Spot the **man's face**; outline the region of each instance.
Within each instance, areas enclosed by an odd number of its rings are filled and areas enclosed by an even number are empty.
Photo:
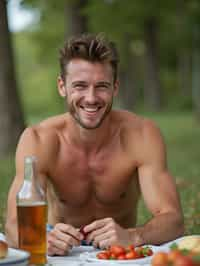
[[[82,127],[88,129],[94,129],[99,127],[107,115],[110,111],[112,107],[113,97],[117,92],[117,81],[114,85],[113,78],[113,73],[110,64],[106,63],[92,63],[82,59],[74,59],[67,65],[66,81],[62,88],[62,93],[64,89],[66,95],[70,113],[79,124]]]

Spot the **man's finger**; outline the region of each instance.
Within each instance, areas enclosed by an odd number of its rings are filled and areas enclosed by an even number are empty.
[[[83,238],[82,234],[75,228],[73,226],[64,224],[57,224],[55,227],[56,230],[60,231],[69,235],[76,239],[77,241],[81,241]]]
[[[111,218],[103,218],[105,219],[100,219],[95,221],[90,224],[86,225],[84,228],[84,232],[87,233],[92,232],[90,231],[96,230],[103,227],[108,224],[111,220]]]
[[[88,235],[86,239],[89,243],[90,242],[97,238],[100,234],[101,235],[105,234],[108,230],[108,226],[107,225],[105,226],[100,228],[96,230],[94,230],[90,233]]]
[[[67,251],[72,248],[72,246],[69,242],[65,242],[58,239],[55,239],[53,243],[53,246],[60,249],[64,251]]]
[[[65,255],[69,252],[68,251],[64,251],[64,250],[57,248],[59,247],[54,246],[50,246],[49,248],[48,246],[48,254],[49,256],[60,255]]]
[[[105,244],[108,245],[115,234],[115,232],[113,231],[108,231],[102,234],[97,235],[94,239],[93,241],[93,245],[96,247],[98,247],[102,248],[106,247]]]
[[[55,229],[51,232],[50,233],[54,238],[59,240],[65,243],[69,246],[75,246],[80,245],[80,240],[76,238],[70,234],[68,233],[64,233],[61,231],[57,229]]]

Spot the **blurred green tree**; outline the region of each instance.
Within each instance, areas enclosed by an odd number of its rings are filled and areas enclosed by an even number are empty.
[[[1,38],[0,45],[0,61],[1,59],[0,68],[0,126],[1,130],[0,139],[0,157],[7,155],[11,150],[14,150],[19,137],[24,128],[24,121],[21,103],[19,97],[17,88],[17,84],[14,65],[14,59],[13,52],[11,35],[8,28],[7,5],[7,0],[0,0],[0,34]]]
[[[66,37],[72,36],[75,35],[79,35],[83,33],[87,33],[88,31],[88,20],[86,14],[84,14],[83,9],[87,6],[88,2],[88,0],[77,0],[73,1],[71,0],[67,0],[69,1],[65,1],[65,16],[66,26],[65,24],[66,32]]]
[[[25,101],[30,103],[26,104],[28,113],[34,113],[35,115],[43,113],[45,115],[53,114],[64,111],[65,107],[63,107],[62,100],[59,96],[56,89],[56,78],[59,73],[59,50],[63,45],[65,39],[71,36],[87,32],[87,16],[81,12],[87,3],[87,0],[62,0],[58,1],[52,0],[22,0],[21,3],[22,7],[37,11],[39,15],[39,21],[33,26],[35,27],[29,29],[29,38],[34,46],[34,60],[40,66],[36,68],[35,73],[38,71],[37,78],[33,82],[31,87],[32,95],[33,96],[26,100],[27,90],[23,92]],[[41,83],[43,92],[39,100],[38,97],[35,93],[35,87],[41,86]],[[36,105],[31,110],[29,106],[33,106],[33,101]],[[37,80],[41,80],[38,85]],[[25,83],[23,87],[25,88]]]
[[[121,48],[120,52],[122,56],[122,67],[123,73],[131,73],[132,69],[132,75],[126,75],[128,80],[121,85],[130,84],[127,86],[125,85],[125,90],[129,91],[128,96],[129,102],[134,99],[138,94],[136,87],[140,86],[136,77],[138,77],[136,70],[137,68],[137,61],[135,55],[140,50],[140,57],[142,60],[142,80],[143,78],[142,87],[144,88],[143,92],[145,103],[149,109],[156,111],[160,110],[162,105],[162,89],[160,77],[160,57],[159,34],[161,17],[161,13],[168,12],[171,7],[170,4],[165,5],[161,8],[159,1],[155,0],[150,2],[142,1],[131,1],[126,0],[122,1],[118,0],[107,0],[101,1],[95,0],[91,0],[88,6],[87,13],[90,19],[90,25],[93,30],[96,31],[102,30],[107,32],[117,40]],[[122,101],[124,101],[126,107],[126,94],[124,94],[124,100],[121,94]],[[140,49],[136,49],[137,43],[140,43]],[[133,62],[136,65],[133,67]],[[132,86],[135,86],[133,91]],[[133,93],[135,90],[135,96]]]
[[[96,0],[62,0],[58,1],[52,0],[22,0],[22,3],[28,8],[32,7],[38,9],[40,13],[40,19],[32,34],[34,43],[37,47],[39,61],[49,73],[55,73],[55,68],[58,68],[56,53],[64,39],[74,34],[88,31],[93,32],[105,32],[107,36],[117,42],[120,52],[121,61],[119,75],[120,73],[120,97],[119,106],[129,110],[133,110],[141,104],[148,110],[158,111],[167,106],[178,109],[191,109],[192,105],[198,110],[199,97],[198,80],[198,63],[197,63],[199,44],[198,38],[195,32],[199,31],[199,17],[200,8],[198,0],[185,1],[183,0],[169,0],[161,3],[159,0],[153,0],[149,2],[142,0],[128,1],[130,0],[104,0],[100,1]],[[53,84],[54,75],[49,75],[48,82]],[[50,66],[52,70],[49,71]]]
[[[200,121],[200,70],[200,2],[197,0],[191,0],[188,4],[188,10],[189,16],[192,35],[192,86],[192,95],[193,103],[195,114],[198,120]]]

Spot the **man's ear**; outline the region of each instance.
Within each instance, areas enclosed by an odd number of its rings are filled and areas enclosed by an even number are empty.
[[[61,77],[60,75],[57,80],[57,83],[58,91],[61,97],[66,97],[67,94],[65,84],[62,78]]]
[[[119,87],[119,80],[116,80],[114,84],[114,95],[115,97],[118,93]]]

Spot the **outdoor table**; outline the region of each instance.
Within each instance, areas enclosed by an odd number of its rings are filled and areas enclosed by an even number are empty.
[[[132,265],[137,266],[141,265],[148,266],[152,265],[150,260],[145,264],[140,264],[137,262],[133,260],[130,261],[126,260],[122,263],[117,262],[117,260],[98,260],[97,262],[89,261],[85,258],[88,257],[83,255],[91,252],[98,251],[93,248],[94,247],[88,246],[81,246],[79,247],[74,247],[71,251],[67,256],[51,256],[53,257],[48,256],[48,265],[51,266],[60,266],[64,265],[69,266],[115,266],[123,265],[125,266]],[[162,251],[167,252],[170,250],[170,246],[174,243],[178,243],[180,240],[184,238],[184,236],[159,246],[151,246],[157,249],[156,253],[157,252]],[[200,236],[200,235],[192,235],[195,236]]]
[[[96,251],[100,251],[99,249],[95,249],[91,246],[78,246],[80,247],[75,247],[70,251],[68,255],[64,256],[47,256],[47,264],[45,265],[52,266],[60,266],[64,265],[69,266],[113,266],[125,265],[123,266],[129,265],[140,266],[138,265],[150,266],[151,264],[151,258],[149,257],[148,261],[145,263],[139,263],[139,260],[126,260],[121,263],[116,260],[97,260],[99,259],[88,260],[88,254],[90,258],[92,257],[89,255],[94,254],[95,250]],[[169,242],[162,245],[156,246],[148,245],[153,248],[154,252],[155,253],[161,251],[167,252],[170,250],[170,246],[174,243],[178,243],[184,236]],[[5,239],[4,235],[0,233],[0,239]],[[198,236],[199,238],[200,235],[192,235],[194,236]],[[93,258],[97,258],[93,255],[92,259]]]
[[[134,264],[134,260],[129,261],[127,260],[122,264],[118,262],[116,261],[118,260],[99,260],[98,262],[88,261],[87,260],[85,254],[95,251],[99,251],[101,250],[97,250],[92,247],[88,246],[81,246],[79,247],[74,247],[70,253],[68,255],[64,256],[51,256],[53,257],[48,256],[48,265],[57,266],[61,265],[72,266],[101,266],[99,265],[108,266],[127,265],[136,265],[134,266],[141,265],[141,264],[135,263]],[[146,266],[150,266],[150,262],[146,264],[142,264],[143,265]],[[168,249],[168,248],[166,245],[165,248],[166,252]]]

